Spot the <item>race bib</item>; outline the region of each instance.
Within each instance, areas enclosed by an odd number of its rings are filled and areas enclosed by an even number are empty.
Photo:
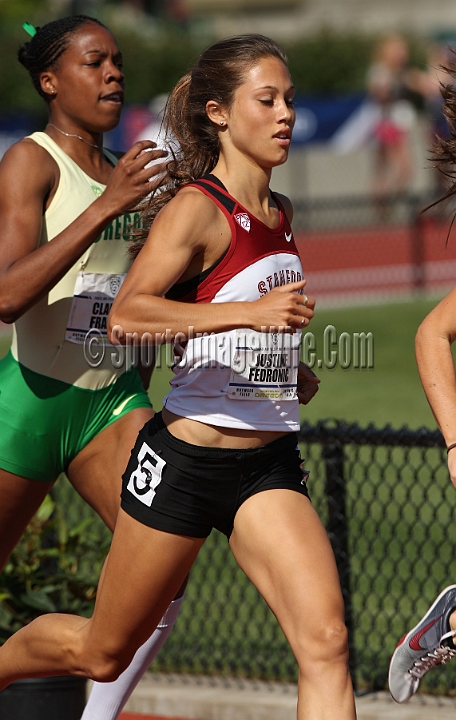
[[[230,380],[228,397],[240,400],[274,400],[278,401],[295,400],[297,396],[297,377],[300,351],[301,333],[286,334],[282,333],[259,333],[249,330],[241,330],[234,333],[234,351],[232,355]]]
[[[144,442],[143,443],[137,457],[138,463],[137,468],[132,472],[126,488],[141,502],[150,507],[155,496],[157,487],[161,481],[163,472],[166,462],[158,455]]]
[[[118,274],[86,273],[80,271],[77,277],[72,305],[66,330],[65,339],[74,343],[83,344],[89,331],[98,331],[100,337],[107,338],[107,320],[113,301],[126,277],[126,273]]]

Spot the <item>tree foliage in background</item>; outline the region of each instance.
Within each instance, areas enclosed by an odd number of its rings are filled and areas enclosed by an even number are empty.
[[[285,45],[289,61],[289,66],[294,83],[299,92],[319,95],[357,92],[366,89],[366,75],[378,37],[364,34],[339,34],[325,30],[313,36]],[[425,40],[412,36],[407,38],[409,43],[411,61],[413,65],[422,67],[425,63]]]
[[[205,35],[204,39],[191,23],[186,29],[169,23],[156,24],[154,32],[147,32],[147,21],[141,26],[116,21],[111,12],[113,4],[98,2],[96,15],[113,30],[124,56],[127,81],[126,103],[148,103],[153,96],[170,91],[175,83],[194,63],[202,49],[216,39]],[[365,86],[365,78],[376,37],[359,34],[342,35],[326,30],[313,36],[289,43],[282,43],[288,55],[292,77],[299,93],[330,94],[361,91]],[[28,21],[35,25],[40,25],[62,15],[56,11],[57,4],[48,0],[0,0],[0,60],[3,71],[0,76],[0,116],[17,112],[30,112],[44,119],[46,112],[44,104],[33,88],[27,73],[17,60],[17,49],[28,37],[22,27],[22,22]],[[424,41],[410,37],[414,64],[424,64]]]
[[[0,645],[16,631],[44,613],[55,612],[72,613],[88,617],[92,614],[98,580],[104,560],[109,549],[110,533],[103,528],[101,533],[99,520],[89,511],[75,523],[67,507],[64,514],[60,503],[54,503],[53,499],[48,495],[17,545],[0,576]]]
[[[144,38],[139,38],[131,32],[124,32],[117,30],[115,35],[124,57],[124,69],[126,77],[126,103],[147,103],[156,95],[169,92],[174,85],[196,62],[199,54],[204,48],[203,44],[194,40],[189,36],[180,32],[162,36],[156,40],[150,41]]]

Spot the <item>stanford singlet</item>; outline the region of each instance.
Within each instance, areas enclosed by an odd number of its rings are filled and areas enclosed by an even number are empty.
[[[165,407],[177,415],[215,426],[264,431],[299,431],[299,411],[296,389],[301,337],[301,331],[290,334],[262,332],[241,328],[236,330],[189,338],[183,343],[176,343],[174,373],[170,391],[164,400]],[[215,176],[209,175],[186,186],[197,188],[211,199],[225,215],[231,228],[231,242],[226,252],[212,268],[193,279],[176,285],[166,294],[169,299],[198,303],[221,303],[237,301],[255,301],[276,287],[303,279],[303,271],[289,222],[279,200],[274,197],[279,209],[279,224],[273,230],[258,220],[234,199]]]

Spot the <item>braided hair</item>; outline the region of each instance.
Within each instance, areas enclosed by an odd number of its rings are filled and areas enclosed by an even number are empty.
[[[72,35],[78,28],[87,23],[95,23],[101,26],[105,27],[99,20],[85,15],[74,15],[65,17],[48,23],[38,28],[32,39],[21,46],[18,52],[18,61],[28,70],[34,86],[40,96],[49,101],[47,94],[41,89],[40,74],[50,68],[56,67],[58,60],[68,47]]]

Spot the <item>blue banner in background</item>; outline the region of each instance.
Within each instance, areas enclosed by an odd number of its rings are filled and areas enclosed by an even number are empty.
[[[345,124],[347,120],[357,112],[365,100],[365,94],[330,97],[300,96],[295,97],[296,117],[296,122],[293,134],[292,145],[304,145],[314,143],[324,143],[330,141],[338,130]]]
[[[39,122],[37,118],[28,114],[14,114],[0,117],[0,158],[7,149],[7,148],[24,137],[39,129]]]
[[[338,131],[347,123],[358,116],[365,102],[365,94],[352,95],[328,97],[308,96],[297,96],[295,100],[296,112],[296,122],[293,134],[293,146],[303,146],[315,143],[324,143],[331,142]],[[140,105],[125,107],[118,127],[105,135],[105,146],[111,149],[125,151],[139,138],[144,138],[149,134],[153,135],[152,140],[156,139],[157,121],[149,107]],[[34,131],[41,128],[39,120],[33,116],[22,114],[0,117],[0,157],[10,145]]]

